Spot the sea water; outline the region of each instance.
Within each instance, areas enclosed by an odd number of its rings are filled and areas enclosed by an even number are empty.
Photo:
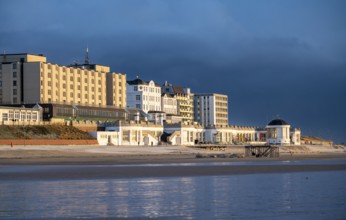
[[[8,180],[0,182],[0,219],[49,218],[94,218],[98,217],[141,218],[186,219],[346,219],[346,171],[325,171],[321,172],[310,172],[216,176],[184,177],[142,178],[110,179],[58,180],[38,180],[40,179],[14,181]]]

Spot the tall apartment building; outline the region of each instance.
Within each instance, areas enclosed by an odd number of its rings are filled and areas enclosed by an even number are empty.
[[[4,54],[0,55],[0,104],[9,104],[13,105],[39,103],[45,103],[65,105],[76,105],[81,106],[102,107],[106,108],[109,105],[125,109],[126,105],[126,75],[120,74],[110,73],[110,68],[106,66],[88,63],[79,65],[63,66],[47,62],[47,58],[42,55],[37,55],[25,53],[21,54]],[[111,100],[107,100],[107,93],[106,84],[107,78],[114,86],[109,88],[111,92],[108,94],[113,95]],[[88,115],[98,115],[90,111]],[[59,109],[63,112],[66,109]],[[100,112],[99,115],[105,114]]]
[[[229,124],[228,117],[228,97],[227,95],[215,94],[194,94],[194,112],[195,122],[196,120],[199,124],[206,125],[227,125]]]
[[[138,78],[136,79],[127,81],[127,95],[126,93],[127,101],[127,107],[132,108],[140,109],[146,113],[150,111],[161,111],[161,87],[151,80],[151,81],[147,82]]]
[[[182,117],[182,121],[185,122],[193,122],[194,120],[194,115],[193,110],[194,112],[193,103],[193,95],[190,91],[190,88],[184,88],[180,86],[175,86],[169,83],[165,82],[162,86],[162,92],[173,96],[176,97],[178,105],[178,112],[176,113]]]

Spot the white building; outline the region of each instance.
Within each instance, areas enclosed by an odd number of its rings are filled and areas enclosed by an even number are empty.
[[[127,81],[126,95],[127,101],[127,107],[130,108],[134,108],[143,110],[146,114],[149,111],[161,111],[161,88],[160,86],[155,84],[155,82],[151,80],[152,81],[147,82],[138,78],[134,80]]]
[[[113,126],[106,127],[106,131],[90,132],[90,134],[97,138],[99,145],[113,145],[118,146],[122,145],[151,146],[158,145],[160,141],[160,138],[163,132],[163,126],[158,124],[151,123],[145,122],[141,122],[129,121],[131,122],[123,123],[119,122]]]
[[[162,111],[166,113],[167,114],[177,115],[178,111],[178,107],[177,100],[175,96],[167,93],[163,93],[161,97],[161,107]]]
[[[188,124],[179,122],[181,123],[164,123],[164,131],[163,135],[164,139],[163,141],[167,142],[173,145],[183,145],[206,144],[223,144],[248,143],[252,143],[254,142],[256,130],[255,127],[233,126],[203,126],[196,123],[188,123]]]
[[[268,124],[266,127],[267,135],[266,133],[267,140],[266,140],[268,144],[283,145],[288,145],[291,143],[290,140],[290,125],[285,121],[281,119],[275,119],[268,123]]]
[[[10,125],[16,123],[24,123],[37,122],[42,121],[42,108],[38,105],[36,105],[32,108],[12,107],[0,106],[0,116],[1,116],[0,120],[1,124],[8,124]]]
[[[226,95],[216,94],[212,93],[214,94],[194,94],[194,118],[197,123],[204,125],[228,125],[229,121],[228,120],[228,96]]]
[[[301,133],[300,129],[296,128],[291,128],[290,133],[291,144],[296,145],[301,145]]]
[[[204,130],[203,126],[195,124],[185,124],[180,122],[180,123],[169,124],[165,123],[164,126],[164,133],[163,135],[165,139],[165,141],[173,145],[193,145],[199,142],[200,142],[200,140],[204,139]]]

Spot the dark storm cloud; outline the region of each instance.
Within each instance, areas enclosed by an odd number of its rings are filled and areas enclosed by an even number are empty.
[[[346,30],[345,5],[344,1],[180,1],[4,1],[0,8],[0,35],[0,49],[13,53],[19,52],[44,53],[52,63],[69,64],[76,60],[83,61],[85,47],[89,44],[90,58],[93,62],[110,65],[113,71],[126,73],[130,79],[137,75],[146,80],[153,79],[161,84],[166,80],[178,84],[191,87],[193,92],[215,92],[227,94],[230,98],[230,120],[232,124],[263,126],[278,113],[294,126],[302,128],[303,134],[318,135],[338,141],[346,141],[346,103],[345,99],[346,91]]]

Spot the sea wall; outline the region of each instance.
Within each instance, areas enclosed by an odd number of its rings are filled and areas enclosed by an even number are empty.
[[[31,140],[27,140],[21,139],[23,140],[0,140],[0,145],[98,145],[98,144],[97,140],[53,140],[45,139],[35,140],[29,139]]]

